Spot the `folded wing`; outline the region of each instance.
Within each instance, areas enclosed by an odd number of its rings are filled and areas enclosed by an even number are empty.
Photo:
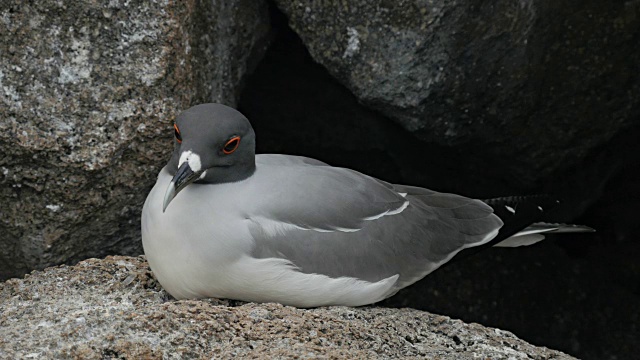
[[[446,194],[415,187],[389,184],[351,170],[327,166],[298,158],[288,159],[269,158],[262,172],[273,186],[263,189],[264,195],[255,211],[248,215],[251,222],[250,230],[255,242],[252,255],[258,258],[280,258],[288,260],[301,272],[322,274],[333,278],[350,277],[372,282],[399,275],[396,290],[420,279],[450,259],[460,250],[490,241],[497,233],[502,223],[489,206],[479,201],[452,194]],[[301,181],[305,186],[294,186]],[[295,190],[305,188],[304,192]]]

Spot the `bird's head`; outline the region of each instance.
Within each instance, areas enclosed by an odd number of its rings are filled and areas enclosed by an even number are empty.
[[[247,118],[236,110],[224,105],[211,103],[194,106],[180,114],[177,118],[174,125],[175,139],[175,148],[167,167],[173,178],[166,192],[163,207],[163,212],[176,195],[192,182],[210,184],[240,181],[252,175],[255,170],[255,134]]]

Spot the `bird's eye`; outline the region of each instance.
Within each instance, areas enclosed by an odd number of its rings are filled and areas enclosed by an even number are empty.
[[[233,153],[238,147],[239,146],[240,138],[239,136],[235,136],[226,142],[223,148],[223,153],[228,155],[229,154]]]
[[[178,143],[182,143],[182,139],[179,128],[178,128],[177,124],[174,123],[174,127],[175,137]]]

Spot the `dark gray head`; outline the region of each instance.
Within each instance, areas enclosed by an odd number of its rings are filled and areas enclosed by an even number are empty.
[[[193,182],[211,184],[240,181],[252,175],[255,170],[255,134],[248,120],[238,111],[225,105],[209,103],[195,106],[181,113],[177,118],[175,124],[175,147],[172,157],[167,165],[167,169],[174,177],[172,182],[166,193],[164,207],[165,209],[174,197],[184,188]]]

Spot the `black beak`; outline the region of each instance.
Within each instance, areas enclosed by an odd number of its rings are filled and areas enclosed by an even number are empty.
[[[165,211],[169,204],[178,193],[187,186],[199,178],[203,171],[193,172],[186,160],[180,167],[173,178],[165,194],[163,206],[163,212]]]

